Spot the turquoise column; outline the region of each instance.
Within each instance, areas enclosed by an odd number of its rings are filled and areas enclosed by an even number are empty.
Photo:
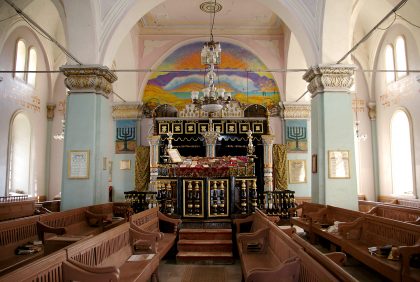
[[[354,210],[358,210],[357,186],[355,158],[352,105],[352,98],[349,90],[353,82],[353,78],[355,67],[351,65],[319,65],[311,67],[302,77],[309,83],[308,89],[312,95],[311,106],[311,142],[312,154],[317,154],[317,173],[312,173],[312,201],[319,203],[332,205]],[[332,158],[328,156],[330,152],[337,156],[340,151],[343,155],[344,159],[338,157]],[[343,167],[347,173],[343,174]]]
[[[45,174],[45,191],[44,191],[46,198],[46,200],[50,200],[49,196],[50,176],[51,153],[51,141],[53,136],[52,135],[52,126],[54,115],[54,111],[57,105],[53,104],[47,104],[47,130],[46,149],[46,153]]]
[[[64,146],[61,209],[66,210],[99,203],[108,202],[108,171],[103,169],[103,157],[110,159],[113,154],[112,126],[111,107],[108,97],[112,90],[112,83],[118,79],[107,67],[96,65],[65,65],[60,68],[66,77],[65,82],[68,89]],[[70,154],[84,154],[89,155],[89,160],[84,162],[77,158],[69,159]],[[87,170],[82,167],[86,165]]]
[[[374,183],[374,194],[375,198],[374,201],[378,201],[380,192],[379,170],[378,155],[378,143],[377,136],[376,115],[376,104],[372,102],[368,103],[368,109],[369,109],[368,113],[371,123],[371,127],[372,149],[373,169],[374,177],[373,176]]]

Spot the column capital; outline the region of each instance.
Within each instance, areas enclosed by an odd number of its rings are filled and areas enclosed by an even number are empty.
[[[117,76],[105,66],[97,65],[63,65],[60,69],[66,77],[65,84],[69,90],[69,94],[73,94],[78,93],[78,94],[89,93],[95,92],[94,93],[102,95],[107,98],[112,91],[112,83],[117,80]]]
[[[140,102],[129,102],[125,103],[121,103],[115,104],[112,107],[112,117],[117,120],[120,119],[137,119],[140,117],[142,108],[142,103]]]
[[[46,105],[47,111],[47,120],[53,120],[54,116],[54,111],[56,107],[56,104],[49,103]]]
[[[376,120],[376,103],[372,102],[369,102],[368,105],[368,115],[371,120]]]
[[[311,116],[311,106],[308,104],[287,103],[286,103],[287,102],[283,103],[284,109],[284,118],[287,119],[309,119]]]
[[[218,132],[214,131],[208,131],[202,134],[205,139],[206,144],[209,145],[215,145],[217,141],[217,140],[220,135]]]
[[[348,92],[354,81],[353,77],[356,67],[352,65],[332,64],[330,65],[318,65],[310,67],[307,71],[303,76],[303,79],[309,83],[307,88],[313,97],[320,93],[328,91],[337,92]]]
[[[160,140],[160,135],[149,135],[147,138],[148,142],[149,140],[149,145],[152,146],[158,145],[158,144]]]
[[[263,144],[266,145],[273,145],[275,137],[275,135],[262,135],[261,137],[263,141]]]

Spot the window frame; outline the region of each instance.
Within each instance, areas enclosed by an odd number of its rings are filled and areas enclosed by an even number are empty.
[[[402,72],[395,72],[395,81],[402,79],[407,76],[408,76],[408,67],[407,48],[407,42],[405,38],[402,34],[399,35],[395,37],[394,43],[395,47],[394,48],[394,68],[395,70],[399,70],[398,62],[399,62],[398,58],[398,54],[397,43],[398,39],[401,39],[404,45],[404,50],[403,50],[405,58],[405,73],[401,76],[398,74]]]
[[[27,57],[26,66],[26,70],[29,71],[29,67],[31,62],[30,53],[32,49],[35,53],[35,67],[34,71],[38,70],[37,69],[38,59],[38,53],[36,48],[34,48],[36,47],[32,45],[27,48]],[[28,86],[35,87],[36,83],[37,73],[32,73],[31,74],[27,72],[26,74],[26,78],[25,80]],[[32,83],[29,82],[29,76],[32,74],[34,75],[34,82]]]
[[[26,41],[22,38],[18,38],[15,45],[14,60],[14,71],[17,71],[17,60],[19,55],[18,52],[18,48],[19,42],[22,42],[24,45],[24,50],[23,55],[24,53],[23,66],[23,70],[21,71],[25,71],[27,68],[27,58],[28,54],[27,50],[27,45]],[[16,79],[25,82],[26,82],[26,73],[24,72],[22,73],[22,77],[20,77],[17,75],[21,73],[18,73],[14,72],[13,76],[15,80]]]
[[[384,54],[385,60],[385,68],[387,72],[385,74],[385,78],[386,84],[390,84],[396,81],[395,62],[396,64],[395,55],[395,49],[392,43],[388,43],[385,47],[385,56]],[[388,66],[388,51],[389,47],[391,51],[392,65],[392,69],[389,69]],[[389,80],[388,77],[389,73],[392,73],[393,79]],[[388,72],[391,70],[392,70],[392,72]]]

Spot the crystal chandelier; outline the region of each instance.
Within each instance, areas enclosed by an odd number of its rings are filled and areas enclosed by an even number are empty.
[[[213,2],[205,2],[200,5],[200,9],[204,11],[212,14],[212,22],[210,32],[210,42],[205,42],[201,51],[201,64],[205,65],[208,72],[206,75],[209,83],[208,87],[207,87],[202,90],[203,93],[201,97],[199,91],[192,91],[191,94],[192,103],[200,107],[202,110],[211,114],[219,111],[226,105],[230,103],[231,99],[231,93],[225,93],[225,89],[221,88],[217,89],[214,84],[216,76],[215,69],[215,65],[219,65],[221,62],[221,46],[219,42],[214,42],[213,37],[213,32],[215,13],[221,11],[222,7],[216,0]]]

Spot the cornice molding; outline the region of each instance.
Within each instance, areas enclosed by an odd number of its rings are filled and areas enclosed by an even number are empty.
[[[112,115],[113,119],[136,119],[140,118],[142,109],[142,103],[138,102],[134,103],[126,103],[114,104],[112,107]]]
[[[354,80],[353,76],[356,68],[354,65],[348,65],[334,64],[332,65],[319,65],[313,66],[303,75],[303,79],[309,83],[308,89],[314,98],[318,93],[328,92],[344,92],[348,93],[350,88],[353,84]]]
[[[311,106],[308,104],[291,104],[283,103],[284,111],[283,109],[284,119],[309,119],[311,116]]]
[[[102,95],[108,98],[110,93],[112,92],[112,83],[116,81],[117,77],[108,67],[97,65],[65,65],[59,68],[66,77],[65,84],[69,90],[69,94],[73,94],[94,93]]]

